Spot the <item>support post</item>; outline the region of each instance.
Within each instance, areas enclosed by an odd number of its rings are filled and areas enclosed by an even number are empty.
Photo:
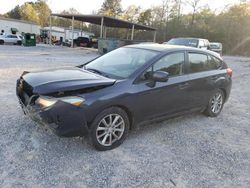
[[[107,28],[108,27],[104,26],[104,34],[103,38],[107,39],[106,38]]]
[[[72,16],[72,37],[71,46],[73,49],[74,45],[74,40],[73,42],[74,38],[74,16]]]
[[[132,27],[131,40],[135,39],[134,38],[134,24]]]
[[[156,42],[156,29],[154,32],[153,42]]]
[[[82,21],[81,28],[81,38],[83,34],[83,23]]]
[[[51,35],[52,29],[52,25],[51,16],[50,14],[49,21],[50,27],[49,40],[49,45],[53,44],[52,43],[52,33]]]
[[[103,29],[104,17],[102,17],[101,22],[100,34],[100,38],[103,38]]]

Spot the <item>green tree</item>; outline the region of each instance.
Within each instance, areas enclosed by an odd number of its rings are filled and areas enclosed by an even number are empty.
[[[39,23],[42,27],[47,26],[48,26],[48,22],[50,14],[51,14],[51,10],[48,5],[46,0],[37,0],[39,1],[35,2],[34,7],[36,11],[38,17]]]
[[[146,9],[146,10],[141,12],[139,15],[138,21],[139,23],[144,25],[148,25],[148,26],[152,24],[152,9]]]
[[[131,5],[129,6],[123,11],[122,18],[123,19],[127,21],[133,22],[137,22],[140,15],[141,7],[135,5]]]
[[[27,3],[23,4],[20,8],[20,12],[21,18],[25,20],[30,21],[37,23],[39,23],[39,18],[36,11],[34,7],[34,4],[32,3]]]
[[[122,13],[122,11],[121,0],[105,0],[102,5],[101,9],[99,10],[99,14],[106,15],[104,16],[116,17],[120,17]]]
[[[16,7],[5,14],[4,15],[4,16],[15,19],[21,19],[20,8],[18,4]]]

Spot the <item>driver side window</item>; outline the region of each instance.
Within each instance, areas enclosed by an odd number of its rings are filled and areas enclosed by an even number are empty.
[[[141,81],[148,80],[149,80],[154,71],[161,71],[168,72],[169,76],[170,77],[182,75],[183,73],[185,57],[184,51],[179,53],[173,53],[165,56],[159,60],[144,72],[140,79]]]

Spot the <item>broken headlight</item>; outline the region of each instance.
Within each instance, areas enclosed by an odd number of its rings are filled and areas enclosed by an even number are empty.
[[[37,104],[43,108],[49,107],[53,105],[58,101],[62,101],[73,105],[74,106],[78,107],[86,100],[80,97],[74,96],[73,96],[57,98],[44,96],[40,96],[36,101],[36,105]]]

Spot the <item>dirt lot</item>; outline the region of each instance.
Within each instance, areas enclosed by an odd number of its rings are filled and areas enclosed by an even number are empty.
[[[43,127],[36,124],[23,115],[15,95],[15,84],[16,80],[24,70],[32,71],[41,69],[77,65],[96,56],[95,52],[78,49],[73,49],[57,47],[35,47],[29,48],[14,46],[0,46],[0,187],[92,187],[96,188],[111,187],[204,187],[250,187],[250,58],[230,57],[223,58],[234,71],[233,76],[233,86],[231,96],[220,116],[216,118],[209,118],[197,113],[155,124],[145,126],[136,131],[131,132],[125,143],[115,150],[104,152],[96,152],[85,138],[59,138]]]

